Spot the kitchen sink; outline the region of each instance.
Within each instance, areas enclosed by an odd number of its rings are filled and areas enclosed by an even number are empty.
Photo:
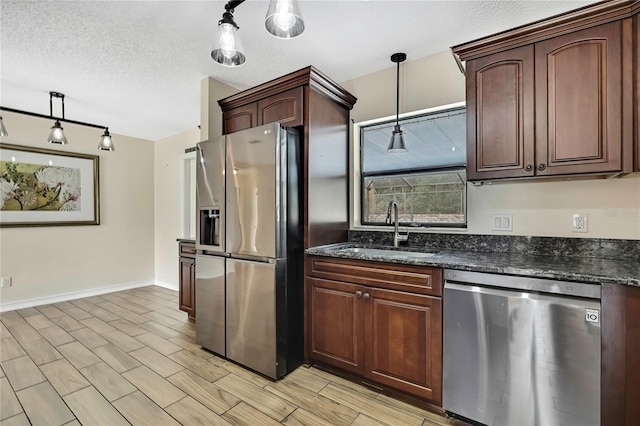
[[[354,247],[356,248],[351,248],[339,249],[340,252],[366,255],[387,257],[409,259],[419,259],[432,257],[436,253],[431,253],[386,249],[364,248]]]

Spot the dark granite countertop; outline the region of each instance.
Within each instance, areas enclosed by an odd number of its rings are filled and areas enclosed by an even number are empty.
[[[398,250],[391,247],[358,243],[342,243],[306,249],[306,254],[332,257],[417,265],[471,271],[554,279],[570,281],[596,283],[609,283],[636,286],[640,286],[640,263],[635,260],[622,260],[566,256],[537,255],[513,253],[501,253],[469,252],[438,249],[407,247],[399,250],[417,252],[433,252],[434,256],[423,258],[377,255],[349,252],[341,249],[357,247]]]
[[[177,238],[177,242],[182,243],[191,243],[195,244],[195,239],[185,238]]]

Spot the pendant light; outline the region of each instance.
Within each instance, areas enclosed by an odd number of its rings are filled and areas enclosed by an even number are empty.
[[[48,138],[48,142],[54,144],[60,144],[64,145],[68,144],[67,140],[64,134],[63,129],[58,119],[56,119]],[[61,99],[62,113],[62,117],[64,120],[65,114],[64,101],[65,95],[59,92],[49,91],[50,97],[50,117],[53,117],[53,98]]]
[[[4,125],[3,120],[1,115],[0,117],[0,136],[4,137],[8,136],[8,133]]]
[[[100,141],[98,145],[98,149],[106,151],[114,151],[115,149],[107,126],[102,136],[100,137]]]
[[[391,61],[397,64],[396,93],[396,122],[387,151],[390,153],[396,153],[407,152],[402,131],[399,124],[399,67],[400,63],[406,60],[406,53],[396,53],[391,56]]]
[[[297,1],[293,0],[271,0],[267,12],[265,19],[265,26],[268,32],[278,38],[288,39],[298,37],[304,30],[304,22]]]
[[[64,145],[69,144],[64,134],[63,129],[61,125],[59,120],[56,120],[54,125],[51,129],[51,131],[48,138],[48,142],[54,144],[60,144]]]
[[[235,7],[243,2],[243,1],[230,1],[225,6],[225,12],[222,18],[218,23],[218,32],[211,52],[211,56],[213,60],[222,65],[232,67],[241,65],[247,60],[240,40],[237,34],[238,27],[233,18],[233,14]]]

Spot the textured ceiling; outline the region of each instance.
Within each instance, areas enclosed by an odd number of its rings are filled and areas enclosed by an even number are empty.
[[[529,1],[525,0],[419,1],[300,1],[306,29],[300,37],[290,40],[279,40],[266,33],[263,22],[267,1],[251,0],[239,6],[234,15],[248,60],[240,68],[225,68],[210,60],[209,51],[226,2],[220,1],[43,1],[1,0],[0,5],[1,47],[0,64],[0,105],[8,107],[49,114],[48,91],[65,93],[66,118],[106,125],[115,133],[155,140],[197,127],[200,119],[200,81],[208,75],[242,90],[312,64],[336,81],[340,82],[393,66],[388,57],[396,51],[406,52],[410,61],[445,50],[454,45],[583,6],[595,1]]]

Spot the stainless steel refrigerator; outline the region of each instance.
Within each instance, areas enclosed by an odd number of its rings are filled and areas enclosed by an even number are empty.
[[[303,257],[300,166],[300,138],[297,130],[273,123],[227,135],[219,140],[202,142],[197,145],[197,158],[196,289],[196,342],[209,350],[274,379],[284,376],[303,362]]]

